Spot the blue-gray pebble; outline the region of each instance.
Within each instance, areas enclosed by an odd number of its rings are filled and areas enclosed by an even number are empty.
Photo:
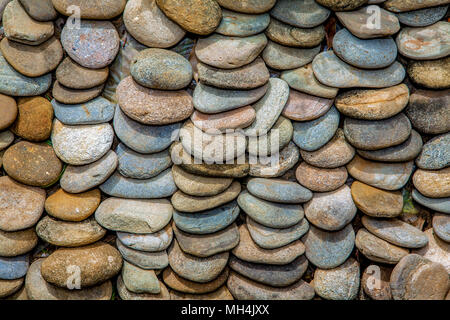
[[[220,24],[215,31],[217,33],[228,36],[232,36],[243,37],[255,35],[262,32],[266,29],[270,22],[270,17],[268,13],[258,15],[252,14],[246,14],[222,9],[222,19]]]
[[[446,14],[448,9],[448,5],[443,6],[439,6],[400,13],[396,14],[400,22],[408,26],[415,27],[422,27],[431,25],[437,22],[443,18]]]
[[[420,192],[415,189],[413,189],[412,193],[412,197],[415,201],[424,206],[432,210],[448,214],[450,214],[450,197],[442,198],[432,198],[426,197],[420,193]]]
[[[312,192],[308,189],[295,182],[277,179],[257,178],[251,178],[247,184],[247,190],[256,197],[269,201],[281,203],[302,203],[310,200],[313,196]]]
[[[29,255],[21,255],[23,256],[9,257],[0,257],[0,279],[5,280],[12,280],[21,278],[25,276],[27,272],[29,265]]]
[[[442,169],[450,165],[450,132],[442,135],[435,137],[427,142],[423,147],[420,155],[416,158],[416,163],[421,169],[434,170]]]
[[[51,102],[54,110],[55,116],[58,120],[67,125],[98,124],[108,122],[113,119],[115,109],[115,105],[108,100],[102,97],[98,97],[83,104],[73,104],[69,105],[61,103],[53,99]]]

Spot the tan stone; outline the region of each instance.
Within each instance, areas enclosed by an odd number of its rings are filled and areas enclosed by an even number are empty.
[[[93,88],[102,84],[106,82],[109,74],[109,68],[107,67],[102,68],[98,69],[90,69],[82,66],[78,64],[69,57],[66,57],[59,65],[56,71],[56,77],[59,83],[64,86],[68,88],[77,89],[88,89]]]
[[[219,276],[213,280],[209,282],[203,283],[194,282],[183,278],[178,275],[169,267],[163,271],[162,278],[165,284],[169,287],[179,292],[187,293],[192,294],[201,294],[213,292],[223,285],[226,281],[228,277],[229,273],[229,269],[225,268]]]
[[[450,197],[450,167],[438,170],[426,170],[420,169],[416,170],[413,176],[413,183],[416,189],[422,194],[427,197],[434,198],[439,198]]]
[[[191,116],[191,120],[196,127],[199,128],[205,132],[213,133],[222,133],[228,130],[242,129],[247,127],[251,125],[254,121],[256,117],[256,112],[252,106],[247,106],[225,112],[214,114],[206,114],[196,110]]]
[[[332,169],[319,168],[312,166],[305,162],[302,162],[297,168],[295,173],[296,177],[300,184],[312,191],[319,192],[326,192],[336,190],[346,182],[348,175],[347,171],[345,167],[340,167]]]
[[[104,87],[104,83],[99,85],[88,89],[73,89],[66,87],[59,83],[59,81],[55,81],[53,86],[52,93],[53,97],[59,102],[66,104],[80,104],[91,100],[97,97],[102,93]]]
[[[323,24],[313,28],[300,28],[285,24],[279,21],[272,18],[270,24],[266,30],[266,34],[269,39],[273,41],[286,46],[297,47],[306,47],[308,48],[317,46],[321,43],[325,36],[325,30]]]
[[[333,104],[333,100],[310,95],[300,92],[296,90],[290,90],[289,99],[283,110],[282,115],[292,120],[299,121],[308,121],[316,119],[320,117],[326,113],[330,109]]]
[[[172,290],[170,290],[171,301],[172,300],[234,300],[233,296],[232,295],[226,286],[224,285],[217,290],[213,292],[204,294],[196,294],[182,293]]]
[[[126,0],[111,0],[107,1],[103,0],[53,0],[53,5],[58,12],[64,15],[69,16],[73,15],[72,7],[70,6],[74,5],[80,8],[80,18],[85,19],[94,19],[98,20],[109,19],[113,18],[119,15],[123,12],[126,2]]]
[[[0,256],[6,257],[10,257],[17,256],[24,254],[31,251],[36,245],[38,241],[38,238],[34,229],[34,228],[24,230],[20,231],[10,232],[0,231]]]
[[[20,278],[18,279],[10,280],[6,280],[0,279],[0,299],[11,295],[18,291],[22,286],[24,282],[24,278]]]
[[[0,108],[2,111],[2,115],[0,118],[0,130],[2,130],[8,128],[15,120],[17,116],[18,112],[18,110],[16,102],[14,98],[1,94],[0,95]]]
[[[234,0],[217,0],[218,3],[223,7],[234,11],[246,13],[255,14],[262,13],[270,10],[275,4],[277,0],[242,0],[238,1]]]
[[[392,300],[390,285],[390,276],[393,269],[382,266],[376,265],[369,265],[364,271],[361,280],[361,285],[364,291],[371,299],[376,300]]]

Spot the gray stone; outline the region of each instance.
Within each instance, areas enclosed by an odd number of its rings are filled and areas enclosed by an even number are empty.
[[[320,51],[320,46],[312,48],[296,48],[284,46],[277,43],[269,40],[267,45],[262,53],[262,57],[267,65],[273,69],[282,70],[289,70],[298,68],[310,63],[313,59]]]
[[[151,252],[160,251],[167,249],[171,243],[173,238],[173,233],[170,224],[159,231],[153,233],[147,234],[141,234],[121,232],[117,232],[117,238],[126,246],[132,249],[143,251]]]
[[[269,201],[281,203],[302,203],[307,201],[311,199],[313,195],[311,191],[294,182],[284,180],[276,179],[253,178],[248,181],[247,186],[248,191],[255,196],[262,199]]]
[[[420,192],[415,189],[413,189],[412,194],[412,198],[420,204],[428,208],[436,211],[445,213],[450,214],[450,197],[444,198],[431,198],[423,196]]]
[[[450,255],[448,254],[450,250],[450,243],[446,242],[439,238],[439,237],[436,233],[432,227],[424,232],[428,239],[428,244],[420,249],[416,249],[412,250],[412,253],[420,255],[423,257],[443,266],[444,266],[448,273],[450,273]]]
[[[436,170],[441,169],[447,167],[450,163],[450,132],[442,135],[435,137],[424,144],[423,148],[421,153],[416,160],[416,165],[422,169]]]
[[[302,0],[298,1],[286,0],[279,0],[275,5],[270,12],[271,15],[277,19],[293,26],[304,28],[313,28],[323,23],[330,16],[330,10],[320,5],[315,0]]]
[[[446,14],[448,9],[448,4],[443,6],[439,6],[410,11],[397,13],[397,16],[400,22],[408,26],[415,27],[423,27],[431,25],[437,22],[443,18]]]
[[[168,266],[168,256],[166,250],[161,251],[157,252],[147,252],[135,250],[127,247],[121,243],[118,238],[116,241],[116,246],[123,258],[123,259],[136,266],[143,269],[148,270],[159,269],[163,269]]]
[[[56,118],[65,125],[75,125],[98,124],[108,122],[113,118],[115,107],[110,101],[102,97],[98,97],[83,104],[67,105],[59,102],[54,99],[51,101]]]
[[[124,262],[121,275],[123,280],[124,284],[129,291],[136,293],[144,293],[157,294],[161,291],[158,278],[157,277],[154,270],[146,270],[138,267],[124,260]]]
[[[214,32],[224,35],[229,36],[245,37],[255,35],[262,32],[266,29],[270,22],[270,18],[269,14],[251,15],[222,9],[222,19],[220,24]]]
[[[436,213],[435,213],[432,220],[433,229],[436,235],[441,239],[446,242],[450,243],[450,216],[446,214]]]

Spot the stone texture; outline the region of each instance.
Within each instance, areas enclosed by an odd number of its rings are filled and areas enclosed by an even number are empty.
[[[143,293],[158,294],[161,290],[159,285],[159,281],[155,273],[155,271],[142,269],[126,261],[125,261],[123,266],[121,275],[125,286],[129,290],[135,293]]]
[[[55,113],[55,117],[64,124],[69,125],[75,125],[98,124],[108,122],[112,119],[114,115],[115,105],[114,105],[106,99],[102,97],[98,97],[83,104],[68,105],[59,102],[54,99],[52,100],[51,104]]]
[[[310,95],[300,92],[296,90],[290,90],[289,98],[283,110],[282,115],[292,120],[299,121],[308,121],[316,119],[320,117],[326,113],[330,109],[333,104],[333,100]]]
[[[274,18],[294,26],[304,28],[310,28],[315,27],[323,23],[329,17],[330,11],[320,5],[314,0],[298,1],[280,0],[275,4],[270,13]]]
[[[13,142],[15,138],[14,134],[10,131],[8,130],[4,130],[6,131],[0,132],[0,150],[3,150],[10,146]]]
[[[421,194],[415,189],[413,189],[412,193],[412,197],[415,201],[424,206],[428,208],[433,210],[450,214],[450,197],[444,198],[432,198],[426,197]]]
[[[204,283],[200,283],[188,280],[183,278],[178,275],[169,267],[164,270],[162,274],[162,278],[165,284],[169,287],[179,292],[190,294],[199,295],[212,292],[216,290],[222,286],[226,281],[228,277],[229,273],[229,269],[225,268],[219,276],[215,279],[209,282]]]
[[[312,198],[312,194],[309,190],[294,182],[277,179],[252,178],[248,181],[247,186],[248,191],[255,196],[261,199],[274,202],[283,203],[302,203],[307,201]]]
[[[19,0],[19,1],[27,13],[34,19],[40,21],[48,21],[56,19],[57,13],[54,8],[51,0],[35,1],[37,0]]]
[[[91,100],[97,97],[102,93],[104,86],[103,84],[92,88],[86,89],[73,89],[66,87],[62,85],[57,81],[55,81],[52,90],[52,94],[54,98],[59,102],[65,104],[80,104]]]
[[[327,192],[332,191],[337,189],[345,183],[347,179],[348,175],[347,171],[345,167],[340,167],[331,169],[321,168],[315,167],[310,165],[306,162],[302,162],[296,170],[295,174],[297,179],[300,184],[312,191],[319,192]]]
[[[66,57],[59,65],[56,71],[56,78],[60,84],[68,88],[77,89],[87,89],[91,88],[96,87],[106,82],[109,72],[108,67],[97,69],[93,69],[84,67],[80,65],[73,60],[69,57]]]
[[[21,279],[7,280],[0,280],[0,298],[4,298],[8,296],[12,295],[19,290],[22,286],[24,282],[24,278],[19,278]]]
[[[166,250],[159,251],[155,252],[148,252],[136,250],[127,247],[121,243],[119,239],[116,239],[116,245],[123,259],[136,266],[142,269],[147,270],[158,270],[163,269],[167,267],[169,263],[168,256]]]
[[[133,233],[117,232],[117,237],[121,243],[130,248],[135,250],[151,252],[162,251],[168,248],[173,238],[173,234],[172,229],[170,224],[167,224],[164,228],[159,231],[153,233],[147,234],[137,234]]]
[[[367,0],[317,0],[318,3],[329,8],[334,11],[348,11],[353,10],[367,3]]]
[[[426,170],[420,169],[416,170],[413,176],[413,183],[415,188],[423,195],[427,197],[434,198],[441,198],[450,197],[450,167],[444,169],[438,170]]]
[[[275,4],[277,0],[244,0],[240,1],[228,0],[218,0],[217,2],[223,7],[234,11],[253,14],[261,13],[269,11]]]
[[[38,238],[34,229],[35,228],[31,228],[20,231],[10,232],[0,231],[0,256],[7,257],[12,257],[25,254],[30,251],[35,247],[38,242]]]
[[[222,9],[222,19],[219,25],[215,31],[217,33],[228,36],[235,36],[242,37],[254,35],[262,32],[266,29],[270,22],[270,18],[269,14],[251,15]]]
[[[407,71],[409,77],[416,85],[431,89],[446,89],[450,88],[450,77],[449,73],[450,57],[446,57],[446,58],[434,60],[422,61],[414,61],[410,60],[408,64]]]
[[[416,10],[429,7],[437,6],[445,4],[449,1],[443,0],[427,0],[423,1],[411,0],[388,0],[384,5],[385,8],[393,12],[402,12]]]
[[[444,168],[450,164],[450,150],[449,146],[450,138],[450,134],[449,133],[439,136],[435,137],[428,141],[423,147],[421,153],[416,160],[417,166],[422,169],[426,169],[435,170]]]
[[[213,292],[204,294],[198,294],[182,293],[172,290],[171,289],[170,294],[171,300],[202,300],[200,301],[209,300],[234,300],[233,296],[225,285],[223,285],[217,290]]]
[[[22,278],[26,275],[29,265],[29,255],[20,255],[22,256],[10,257],[0,257],[0,280],[13,280],[17,279]]]
[[[18,112],[17,104],[14,98],[1,94],[0,95],[0,104],[2,111],[2,117],[0,120],[0,130],[3,130],[9,127],[15,120],[17,116]]]
[[[94,19],[101,20],[114,18],[122,13],[124,9],[126,2],[125,0],[104,1],[100,0],[74,0],[52,0],[53,5],[58,12],[64,15],[68,16],[72,15],[71,5],[77,5],[80,9],[80,17],[83,19]]]
[[[428,239],[428,244],[422,248],[414,250],[411,252],[423,256],[423,257],[443,266],[444,266],[448,273],[450,270],[450,259],[449,255],[450,245],[449,243],[441,240],[434,231],[434,230],[430,228],[424,232]]]
[[[325,30],[323,24],[313,28],[301,28],[286,24],[282,22],[275,19],[271,18],[271,22],[266,30],[266,34],[269,39],[275,42],[285,46],[308,48],[315,47],[319,45],[323,40],[325,36]]]
[[[170,300],[170,296],[169,292],[163,283],[160,280],[159,284],[161,292],[159,294],[141,293],[135,293],[127,289],[121,275],[117,279],[117,291],[119,295],[122,300]]]
[[[262,54],[263,59],[268,66],[274,69],[281,70],[288,70],[298,68],[310,63],[316,55],[321,51],[319,46],[312,48],[297,48],[284,46],[277,43],[269,40],[267,45]]]
[[[423,27],[431,25],[439,21],[445,16],[448,9],[448,4],[443,6],[439,6],[410,11],[402,12],[397,14],[398,19],[402,24],[413,27]]]
[[[434,233],[441,239],[446,242],[450,242],[450,218],[448,215],[439,213],[435,213],[432,220],[432,224]]]
[[[365,294],[367,294],[371,299],[376,300],[392,300],[392,296],[390,286],[390,276],[393,269],[377,265],[369,265],[364,271],[361,280],[361,286]]]
[[[205,132],[216,133],[225,133],[229,129],[233,130],[245,128],[249,126],[254,122],[256,118],[256,114],[255,109],[251,106],[245,106],[232,110],[224,112],[213,114],[209,114],[203,113],[199,111],[195,111],[191,116],[191,120],[195,126]]]

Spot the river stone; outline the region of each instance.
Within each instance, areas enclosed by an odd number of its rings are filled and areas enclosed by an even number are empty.
[[[60,84],[68,88],[77,89],[87,89],[91,88],[96,87],[106,82],[109,72],[108,67],[97,69],[92,69],[84,67],[73,61],[70,57],[66,57],[59,65],[56,71],[56,78]]]
[[[32,143],[25,141],[21,141],[8,149],[3,156],[3,166],[8,175],[12,178],[22,183],[33,186],[44,187],[49,185],[58,180],[63,167],[61,162],[56,155],[52,147],[45,143]]]
[[[195,126],[205,132],[215,133],[216,131],[217,134],[224,133],[229,129],[233,130],[246,128],[250,125],[255,121],[256,115],[255,109],[251,106],[245,106],[232,110],[220,113],[214,114],[207,114],[196,110],[191,116],[191,120]]]
[[[403,205],[403,197],[401,191],[387,191],[370,186],[359,181],[353,181],[351,188],[351,192],[353,200],[358,209],[367,215],[378,218],[393,218],[398,216],[402,213]]]
[[[259,247],[252,239],[248,230],[247,226],[244,224],[239,227],[240,239],[239,243],[232,251],[233,255],[242,260],[253,263],[276,265],[285,265],[291,263],[305,252],[305,247],[302,242],[298,240],[280,248],[274,249],[264,249]]]
[[[450,197],[444,198],[432,198],[426,197],[421,194],[415,189],[413,189],[412,194],[413,199],[420,204],[428,208],[433,210],[450,214]]]
[[[450,164],[450,133],[435,137],[427,142],[423,147],[421,153],[416,160],[416,163],[419,168],[426,169],[435,170],[444,168]]]
[[[437,22],[443,18],[446,14],[448,9],[448,4],[443,6],[439,6],[410,11],[398,13],[397,16],[400,22],[408,26],[415,27],[423,27],[431,25]]]
[[[323,25],[319,25],[313,28],[301,28],[286,24],[273,18],[272,17],[269,25],[265,32],[268,38],[273,41],[277,43],[285,46],[296,47],[308,48],[317,47],[323,40],[325,36],[325,30]]]
[[[306,248],[305,254],[309,262],[322,269],[330,269],[338,266],[345,262],[353,250],[355,238],[355,234],[352,225],[348,224],[343,230],[332,232],[324,231],[313,226],[311,226],[307,234],[303,236],[302,240]]]
[[[234,223],[225,229],[215,233],[204,235],[198,235],[186,233],[176,228],[175,222],[172,226],[177,240],[180,247],[184,252],[197,257],[207,257],[230,250],[237,246],[239,242],[239,232],[237,227]]]
[[[444,266],[448,273],[450,273],[450,257],[449,255],[450,245],[448,242],[442,241],[432,228],[426,230],[425,233],[428,239],[428,244],[422,248],[413,250],[412,253],[418,254],[436,263],[440,264]]]
[[[318,81],[313,72],[313,66],[311,63],[297,69],[285,71],[281,73],[281,78],[287,82],[291,88],[307,94],[324,98],[332,99],[336,96],[338,92],[337,88],[330,87],[323,84]]]
[[[209,282],[204,283],[200,283],[188,280],[183,278],[178,275],[169,267],[163,271],[162,278],[165,284],[171,288],[180,292],[197,295],[212,292],[216,290],[223,285],[226,281],[228,277],[229,273],[229,269],[225,268],[219,276],[215,279]]]
[[[334,11],[348,11],[353,10],[367,3],[367,0],[317,0],[316,2],[320,4],[329,8]]]
[[[242,191],[238,198],[238,203],[242,210],[254,220],[259,223],[271,228],[287,228],[296,225],[304,216],[304,212],[302,206],[298,204],[284,204],[267,201],[256,197],[246,191]]]
[[[116,245],[120,253],[125,260],[134,265],[142,269],[149,270],[158,269],[163,269],[167,267],[169,262],[168,257],[166,250],[155,252],[148,252],[136,250],[127,247],[121,243],[119,239],[116,239]]]
[[[248,191],[255,196],[261,199],[274,202],[283,203],[289,203],[293,204],[306,202],[312,198],[312,193],[307,189],[303,187],[297,183],[284,180],[275,179],[253,178],[248,181],[247,186]]]
[[[51,138],[55,152],[61,160],[69,164],[76,165],[85,165],[94,162],[104,156],[110,150],[114,136],[114,132],[112,126],[108,123],[92,125],[66,126],[55,118],[53,125],[52,137]]]
[[[200,301],[209,300],[234,300],[233,296],[225,285],[223,285],[217,290],[213,292],[204,294],[198,294],[182,293],[174,290],[170,290],[170,299],[173,300],[202,300]]]
[[[30,17],[36,20],[41,21],[49,21],[53,20],[57,18],[57,13],[54,8],[51,0],[35,1],[37,0],[18,0],[21,4]]]
[[[303,122],[293,122],[294,129],[293,140],[300,149],[308,151],[316,151],[332,139],[338,128],[340,117],[339,113],[335,107],[332,107],[326,114],[315,120]]]
[[[313,28],[323,23],[330,16],[330,11],[323,7],[313,0],[294,1],[286,0],[280,0],[275,4],[270,13],[273,17],[288,24],[302,28]]]
[[[355,241],[355,245],[362,254],[370,260],[373,261],[388,264],[396,264],[405,256],[409,254],[409,250],[407,249],[396,246],[374,235],[365,229],[362,228],[358,230]]]
[[[139,0],[128,0],[123,13],[123,18],[126,29],[136,40],[148,47],[166,48],[174,45],[180,41],[185,35],[185,31],[162,12],[157,5],[155,0],[149,0],[145,1]],[[154,31],[158,29],[158,33]]]
[[[53,0],[53,5],[58,12],[66,16],[71,16],[73,13],[72,5],[79,7],[80,13],[80,18],[85,19],[89,19],[104,20],[114,18],[122,13],[124,9],[126,2],[125,0],[116,0],[107,2],[100,0]]]
[[[366,69],[376,69],[388,67],[390,65],[396,60],[397,54],[397,47],[394,40],[390,37],[375,39],[363,40],[353,35],[346,29],[342,29],[337,33],[333,39],[333,49],[335,54],[344,61],[356,67]]]
[[[173,233],[170,224],[168,224],[162,229],[154,233],[148,234],[137,234],[133,233],[117,232],[117,237],[121,243],[130,248],[141,251],[153,252],[158,251],[162,251],[168,248],[173,238]]]
[[[231,272],[227,282],[227,286],[235,298],[239,300],[311,300],[314,296],[314,291],[313,287],[304,281],[300,280],[289,286],[279,288],[266,285],[249,279],[235,272]]]
[[[0,280],[13,280],[17,279],[22,278],[26,275],[29,265],[29,255],[20,255],[22,256],[10,257],[0,257]]]
[[[171,200],[172,204],[177,211],[192,213],[208,210],[218,207],[235,199],[239,194],[241,190],[241,186],[238,181],[234,181],[230,186],[221,193],[217,195],[204,197],[193,196],[186,194],[181,191],[177,191],[172,197]]]
[[[168,251],[170,268],[180,276],[191,281],[203,283],[209,282],[218,277],[223,271],[227,264],[229,253],[225,252],[217,254],[204,258],[196,257],[182,251],[176,240],[174,240]]]
[[[218,3],[223,7],[234,11],[239,12],[254,14],[263,13],[269,11],[275,4],[277,0],[243,0],[239,1],[229,0],[217,0]]]
[[[269,14],[251,15],[222,9],[222,19],[220,24],[215,31],[217,33],[228,36],[233,36],[242,37],[251,36],[262,32],[266,29],[270,22],[270,18]]]
[[[137,293],[150,293],[157,294],[161,291],[158,278],[153,270],[148,270],[142,269],[132,264],[125,261],[123,266],[121,275],[124,283],[128,290]]]
[[[198,75],[198,79],[204,84],[224,89],[228,89],[245,90],[257,88],[265,84],[269,81],[269,72],[263,60],[258,57],[252,62],[244,66],[234,69],[219,69],[199,62],[197,65]]]
[[[268,134],[260,136],[254,136],[248,137],[248,143],[247,150],[250,157],[254,157],[259,156],[259,158],[264,157],[270,156],[272,154],[279,153],[279,151],[285,148],[290,142],[292,138],[293,134],[293,126],[291,121],[283,116],[279,116],[278,119],[268,133]]]
[[[95,242],[101,239],[106,234],[106,230],[101,227],[93,218],[89,218],[80,222],[68,222],[56,220],[48,216],[47,216],[40,220],[36,227],[36,232],[41,239],[53,245],[65,247],[77,247],[87,245]]]
[[[450,88],[450,66],[450,56],[442,59],[425,61],[416,61],[410,60],[408,64],[407,71],[409,78],[417,85],[422,86],[426,88],[433,89],[446,89]]]
[[[303,66],[310,63],[313,59],[320,51],[320,46],[312,48],[296,48],[284,46],[281,45],[269,40],[267,45],[262,53],[262,57],[265,63],[270,67],[274,69],[281,70],[286,70],[295,69]]]
[[[60,248],[55,251],[42,262],[41,271],[42,276],[46,281],[59,287],[65,287],[71,279],[72,274],[70,266],[77,266],[81,272],[81,288],[89,287],[103,282],[113,277],[118,274],[122,266],[122,258],[118,250],[106,243],[102,242],[98,242],[91,245],[75,248]]]
[[[363,215],[362,220],[363,225],[368,229],[368,231],[386,241],[399,246],[409,248],[419,248],[424,246],[427,244],[428,240],[425,234],[418,229],[407,223],[397,219],[378,219]]]
[[[16,231],[28,228],[36,224],[43,212],[46,193],[41,188],[24,185],[13,180],[7,176],[0,177],[0,202],[2,205],[0,208],[0,230],[5,231]]]
[[[370,160],[390,162],[403,162],[413,160],[418,156],[422,149],[423,144],[422,139],[419,133],[412,129],[410,137],[406,141],[401,144],[394,146],[378,150],[371,151],[357,150],[358,154],[363,157]]]
[[[13,133],[11,131],[7,130],[0,132],[0,150],[4,150],[5,149],[11,145],[15,138]]]
[[[241,67],[254,61],[263,50],[267,44],[267,37],[262,33],[257,35],[246,37],[229,37],[218,34],[214,34],[206,38],[200,38],[195,48],[195,54],[199,61],[214,67],[224,69],[233,69]]]
[[[292,227],[281,229],[270,228],[258,223],[247,215],[246,220],[248,230],[254,242],[260,247],[264,249],[275,249],[280,248],[289,244],[299,239],[307,232],[309,228],[309,224],[307,220],[303,219],[298,223]]]
[[[289,98],[282,113],[283,116],[296,121],[307,121],[316,119],[320,117],[326,113],[330,109],[333,104],[333,100],[310,95],[300,92],[296,90],[290,90]]]
[[[9,127],[15,120],[17,116],[18,112],[17,104],[14,98],[1,94],[0,95],[0,104],[2,111],[2,117],[0,120],[0,130],[3,130]]]
[[[412,180],[415,188],[423,195],[427,197],[434,198],[441,198],[450,197],[450,167],[438,170],[426,170],[420,169],[416,170],[413,176]]]
[[[24,278],[18,278],[20,279],[6,280],[0,280],[0,298],[5,298],[12,295],[18,291],[19,291],[22,286],[24,282]]]
[[[1,41],[0,46],[3,55],[13,68],[22,74],[29,77],[38,77],[47,74],[56,68],[62,59],[63,55],[62,47],[59,41],[54,37],[53,37],[41,44],[36,46],[32,46],[9,40],[5,38]]]
[[[361,280],[361,286],[365,294],[369,296],[372,300],[392,300],[390,285],[390,277],[392,270],[392,268],[372,264],[367,267],[364,271]]]
[[[404,257],[395,267],[392,272],[390,279],[390,284],[394,300],[444,300],[450,285],[447,272],[441,264],[433,262],[416,254],[411,254]]]
[[[50,73],[39,77],[33,78],[28,77],[16,71],[6,60],[0,52],[0,93],[7,95],[14,96],[35,96],[40,95],[46,92],[50,87],[52,80],[52,76]]]
[[[375,187],[386,190],[399,190],[406,184],[413,170],[414,165],[412,161],[408,162],[394,163],[383,163],[366,160],[356,155],[352,161],[346,166],[349,174],[354,178],[362,182]]]
[[[321,53],[314,58],[312,65],[315,77],[324,85],[339,88],[351,88],[355,87],[376,88],[382,88],[396,85],[402,82],[405,77],[405,70],[399,62],[395,62],[387,68],[374,70],[367,70],[356,68],[342,61],[335,55],[333,51],[327,51]]]
[[[55,81],[52,90],[52,94],[55,99],[61,103],[68,104],[80,104],[91,100],[97,97],[103,92],[104,84],[92,88],[86,89],[74,89],[68,88],[62,85],[57,81]]]
[[[315,167],[310,165],[305,161],[300,164],[296,170],[295,174],[297,179],[300,184],[314,192],[329,192],[337,189],[343,185],[346,182],[348,175],[347,171],[345,167],[332,168],[328,169]]]
[[[346,262],[336,268],[325,270],[321,269],[317,269],[314,274],[314,287],[316,294],[325,299],[330,300],[354,300],[358,295],[360,283],[360,265],[355,259],[349,258]]]
[[[4,11],[2,20],[5,34],[8,39],[18,42],[31,45],[39,45],[51,37],[54,33],[54,27],[52,22],[43,22],[37,21],[30,17],[18,0],[14,0],[7,4]]]
[[[209,114],[224,112],[249,105],[259,100],[264,96],[270,86],[267,84],[258,88],[250,90],[231,90],[221,89],[205,85],[201,83],[198,83],[193,92],[193,104],[198,111]]]
[[[35,247],[38,242],[38,238],[34,229],[34,228],[24,230],[20,231],[10,232],[0,231],[0,256],[7,257],[11,257],[21,255],[31,251]]]
[[[90,164],[82,166],[67,166],[61,177],[60,182],[61,187],[64,191],[72,193],[81,193],[97,186],[103,183],[115,170],[118,164],[117,155],[110,149],[102,158]]]
[[[17,292],[7,297],[6,300],[15,300],[19,301],[19,300],[23,301],[26,300],[30,300],[25,289],[25,286],[22,286]],[[5,281],[7,281],[6,279]]]
[[[98,124],[108,122],[113,119],[115,107],[110,101],[102,97],[98,97],[82,104],[73,104],[69,105],[61,103],[54,99],[51,102],[56,118],[65,125],[75,125]]]
[[[98,223],[107,229],[117,231],[144,234],[154,233],[160,231],[168,224],[172,217],[173,209],[169,201],[165,199],[141,199],[143,200],[132,199],[108,198],[101,203],[95,213],[95,217]]]
[[[389,0],[384,3],[384,7],[388,10],[395,12],[402,12],[415,10],[442,5],[444,4],[448,4],[448,0],[427,0],[423,1],[411,0]]]
[[[42,141],[48,139],[50,136],[52,128],[53,113],[53,109],[49,101],[42,97],[29,97],[27,98],[19,98],[17,103],[18,109],[18,116],[15,122],[10,129],[17,135],[29,141]]]
[[[72,221],[76,222],[85,220],[93,214],[99,205],[101,196],[100,191],[101,190],[95,189],[79,194],[72,194],[68,193],[62,189],[59,189],[45,200],[45,211],[51,216],[66,221]]]
[[[80,20],[80,28],[71,28],[69,23],[65,25],[61,33],[61,42],[68,55],[76,62],[82,66],[87,68],[98,69],[108,66],[115,58],[119,50],[119,36],[113,24],[109,21]]]
[[[402,111],[407,106],[409,99],[409,88],[404,84],[382,89],[374,89],[362,90],[358,89],[345,92],[337,96],[335,104],[338,110],[342,113],[352,118],[371,120],[380,120],[392,117]]]
[[[192,67],[188,60],[178,53],[169,50],[154,48],[150,48],[141,51],[136,55],[131,63],[130,71],[133,78],[136,82],[145,87],[153,89],[168,90],[178,90],[187,87],[190,83],[192,79]]]
[[[196,175],[190,173],[182,169],[180,166],[174,165],[172,168],[172,173],[175,183],[180,190],[185,193],[192,196],[214,196],[219,194],[223,192],[230,186],[233,181],[233,178],[222,178],[208,177]]]
[[[117,279],[117,283],[116,285],[119,296],[122,300],[170,300],[170,295],[168,290],[164,284],[160,280],[159,285],[161,290],[159,294],[141,293],[135,293],[127,289],[125,285],[121,275],[119,275]]]
[[[441,239],[446,242],[450,242],[450,218],[448,215],[439,213],[435,213],[432,220],[433,230],[436,235]]]
[[[188,233],[201,235],[214,233],[224,229],[234,222],[239,215],[240,209],[235,200],[225,205],[207,211],[196,213],[186,213],[174,211],[173,215],[174,223],[176,224],[177,228]]]

